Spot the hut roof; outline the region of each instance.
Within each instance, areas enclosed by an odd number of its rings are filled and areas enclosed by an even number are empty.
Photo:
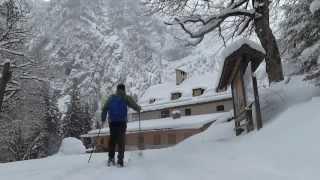
[[[252,70],[255,71],[258,67],[265,57],[265,50],[258,44],[252,41],[248,40],[241,39],[241,40],[235,42],[235,43],[228,47],[221,53],[224,60],[224,62],[219,81],[216,90],[218,92],[224,91],[227,89],[228,85],[230,85],[233,78],[241,63],[246,63],[245,65],[246,67],[249,62],[252,62]]]

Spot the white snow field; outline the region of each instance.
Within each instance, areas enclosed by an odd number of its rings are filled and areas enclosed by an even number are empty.
[[[108,167],[105,165],[107,157],[105,153],[94,154],[93,159],[89,165],[87,161],[89,155],[56,155],[44,159],[24,161],[12,163],[0,164],[0,180],[7,180],[104,180],[108,179],[131,180],[199,180],[215,180],[279,180],[318,180],[320,177],[320,158],[319,154],[320,150],[320,143],[318,143],[320,121],[320,96],[306,102],[292,106],[265,126],[261,131],[238,137],[233,136],[233,123],[218,123],[211,127],[205,132],[195,136],[172,148],[159,150],[145,151],[142,157],[136,156],[131,156],[128,166],[124,168]]]

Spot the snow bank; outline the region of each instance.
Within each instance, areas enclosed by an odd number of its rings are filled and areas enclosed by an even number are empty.
[[[63,140],[59,150],[59,154],[70,155],[78,154],[82,154],[86,152],[86,148],[85,147],[80,140],[76,138],[69,137],[64,139]]]
[[[311,3],[310,7],[310,11],[314,14],[316,11],[320,10],[320,0],[315,0]]]
[[[303,81],[303,76],[294,76],[282,82],[273,84],[268,88],[260,88],[259,91],[260,102],[263,120],[267,122],[271,120],[284,111],[293,105],[300,103],[305,102],[312,99],[312,97],[320,95],[320,89],[311,84],[307,81]]]

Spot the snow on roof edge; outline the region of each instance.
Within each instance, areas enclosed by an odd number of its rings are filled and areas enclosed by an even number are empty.
[[[259,44],[258,43],[245,38],[241,38],[233,42],[229,45],[220,53],[220,57],[223,59],[227,58],[229,56],[234,52],[240,48],[245,44],[249,45],[252,48],[265,54],[266,52],[264,48]]]
[[[177,107],[189,105],[192,105],[201,103],[205,103],[210,102],[219,101],[232,98],[232,97],[231,93],[227,92],[222,94],[210,96],[202,96],[193,98],[183,99],[182,100],[180,99],[174,101],[166,102],[165,102],[161,104],[150,104],[143,106],[142,107],[142,112],[158,110],[166,108]]]
[[[221,113],[215,113],[202,115],[188,116],[184,116],[178,119],[173,119],[172,117],[168,118],[157,119],[149,120],[145,120],[141,121],[141,130],[144,131],[155,131],[163,129],[173,130],[180,129],[196,129],[200,128],[209,123],[223,119],[228,119],[230,114],[229,112],[225,112]],[[138,121],[133,121],[135,122],[129,122],[127,125],[127,134],[134,133],[138,131],[139,130]],[[81,137],[94,137],[98,135],[99,131],[97,128],[96,130],[92,130],[87,133],[88,134],[81,135]],[[109,127],[104,128],[100,130],[100,135],[109,135]]]
[[[211,90],[210,92],[209,89],[212,89],[212,93],[216,92],[213,89],[215,84],[214,80],[215,80],[216,73],[214,72],[204,72],[206,73],[189,76],[182,84],[178,85],[175,84],[177,83],[172,82],[168,82],[151,86],[146,91],[139,100],[139,104],[140,103],[144,105],[148,105],[150,100],[151,99],[155,99],[158,101],[154,104],[162,104],[164,103],[160,101],[166,101],[166,103],[170,103],[172,102],[170,98],[171,94],[174,93],[178,92],[183,94],[181,98],[192,98],[192,92],[193,90],[198,88],[202,88],[206,90],[203,95],[206,95],[211,94]]]
[[[221,77],[224,67],[224,63],[225,59],[229,56],[234,52],[240,48],[245,44],[249,45],[252,48],[265,54],[267,54],[266,53],[265,49],[261,46],[261,44],[245,38],[241,38],[233,42],[223,50],[221,51],[220,56],[219,58],[221,59],[223,63],[221,63],[222,65],[218,73],[217,79],[216,79],[214,87],[215,87],[217,93],[217,89],[219,85]]]

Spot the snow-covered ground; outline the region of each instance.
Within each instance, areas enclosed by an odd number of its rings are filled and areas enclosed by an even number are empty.
[[[127,168],[105,167],[107,156],[105,153],[94,154],[92,161],[88,164],[88,154],[80,155],[56,155],[43,159],[17,162],[13,163],[0,164],[0,180],[22,180],[26,179],[35,180],[87,180],[92,179],[96,180],[115,179],[146,180],[173,180],[194,180],[199,179],[204,180],[208,179],[235,180],[316,180],[320,178],[319,172],[320,170],[320,143],[318,143],[320,121],[319,122],[320,113],[319,109],[320,105],[320,97],[315,97],[308,101],[300,103],[292,106],[275,118],[260,131],[237,137],[234,136],[233,130],[233,123],[228,123],[222,122],[216,123],[206,131],[189,139],[174,147],[160,150],[149,150],[144,152],[142,157],[134,156],[135,152],[131,153],[129,162]]]

